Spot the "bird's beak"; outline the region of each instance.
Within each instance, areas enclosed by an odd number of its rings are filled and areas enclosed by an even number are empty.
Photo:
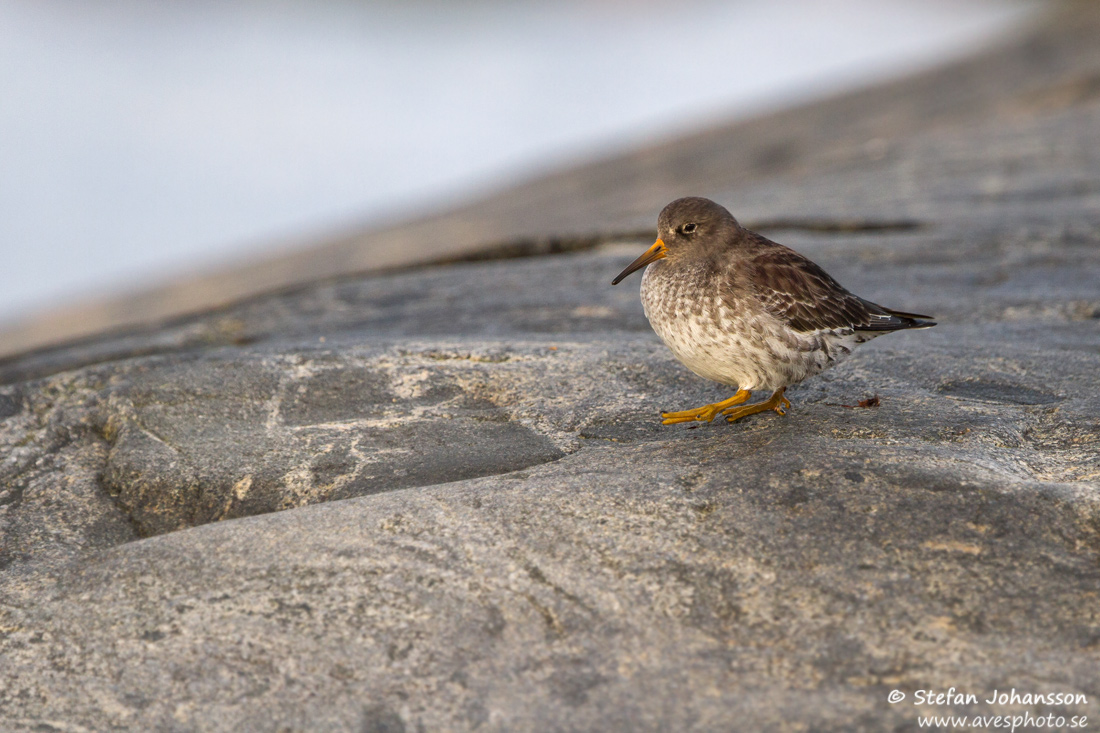
[[[644,253],[629,265],[612,281],[612,285],[616,285],[630,274],[657,260],[667,257],[668,250],[662,239],[657,239],[655,243]]]

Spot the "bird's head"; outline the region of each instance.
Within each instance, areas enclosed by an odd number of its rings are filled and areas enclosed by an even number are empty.
[[[660,259],[675,260],[682,257],[704,255],[710,250],[734,239],[740,227],[735,218],[723,207],[709,199],[698,197],[687,197],[673,201],[664,208],[658,218],[658,239],[648,250],[630,264],[611,283],[617,284],[630,274]]]

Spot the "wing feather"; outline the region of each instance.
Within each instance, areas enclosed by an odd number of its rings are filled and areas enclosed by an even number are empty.
[[[824,330],[848,330],[882,332],[935,325],[927,321],[917,320],[928,317],[892,311],[850,293],[816,264],[790,249],[768,241],[772,245],[749,260],[750,280],[759,298],[769,312],[787,323],[796,331],[809,332]]]

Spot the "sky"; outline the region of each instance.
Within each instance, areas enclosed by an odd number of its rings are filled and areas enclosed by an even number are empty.
[[[761,0],[517,1],[190,0],[0,0],[0,325],[44,308],[152,287],[182,273],[208,270],[360,224],[379,223],[462,201],[550,169],[935,65],[991,42],[1025,20],[1035,4],[1005,0]]]

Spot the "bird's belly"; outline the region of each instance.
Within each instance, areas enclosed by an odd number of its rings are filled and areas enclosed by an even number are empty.
[[[769,361],[769,355],[749,338],[751,326],[723,316],[720,303],[679,302],[674,292],[666,291],[654,297],[653,290],[643,287],[643,305],[647,317],[655,332],[683,364],[700,376],[724,384],[743,389],[752,389],[765,387],[762,369]]]
[[[819,373],[851,352],[853,334],[825,332],[801,335],[785,328],[768,315],[738,313],[716,298],[700,303],[698,299],[685,301],[677,297],[676,289],[647,287],[643,277],[642,299],[644,310],[653,329],[679,360],[699,376],[741,389],[778,389],[801,381]]]
[[[716,329],[713,324],[694,319],[679,319],[673,323],[661,318],[654,318],[650,321],[656,333],[682,363],[698,375],[711,380],[738,388],[751,390],[766,387],[768,366],[774,361],[774,356],[734,331]]]

